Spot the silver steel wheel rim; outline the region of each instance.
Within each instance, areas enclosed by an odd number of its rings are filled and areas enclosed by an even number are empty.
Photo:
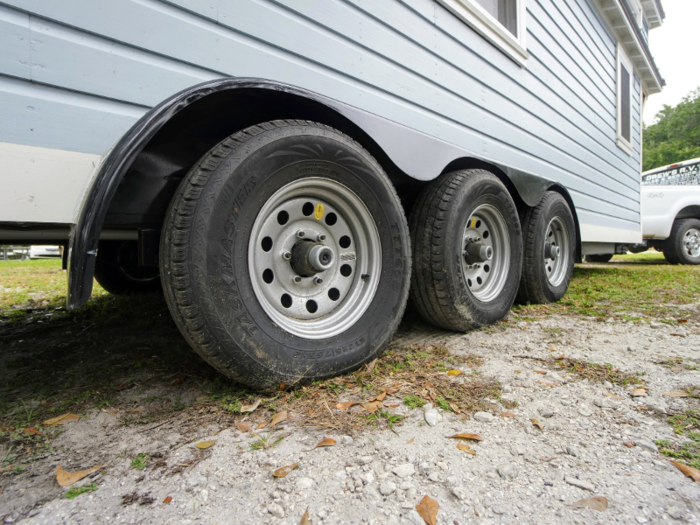
[[[381,242],[376,225],[369,210],[354,192],[338,182],[320,178],[305,178],[286,185],[271,196],[257,215],[250,236],[248,248],[248,262],[249,274],[255,295],[263,309],[275,324],[290,333],[306,339],[324,339],[343,333],[356,323],[372,302],[378,286],[381,270]],[[333,254],[333,262],[328,269],[318,271],[312,276],[301,276],[294,270],[290,256],[298,242],[312,242],[329,248]],[[314,212],[308,214],[310,202]]]
[[[700,257],[700,230],[694,228],[690,228],[685,232],[683,239],[683,246],[685,251],[690,257],[695,258]]]
[[[571,255],[569,251],[570,244],[568,231],[564,222],[560,217],[554,217],[547,226],[543,249],[544,269],[547,279],[552,286],[560,286],[565,279]],[[554,247],[559,249],[558,255],[552,256],[550,247]]]
[[[505,220],[497,208],[490,204],[484,204],[477,207],[470,216],[465,227],[463,237],[464,254],[462,258],[463,273],[468,287],[474,297],[483,302],[491,301],[500,294],[504,287],[508,276],[511,257],[510,238]],[[479,244],[491,249],[491,259],[484,261],[476,261],[468,257],[466,253],[470,244]]]

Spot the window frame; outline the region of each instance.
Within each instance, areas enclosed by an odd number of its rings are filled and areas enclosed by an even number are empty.
[[[492,43],[509,57],[521,66],[525,66],[529,55],[526,42],[526,0],[516,0],[516,20],[517,35],[513,35],[506,27],[474,0],[436,0],[442,5]]]
[[[618,146],[630,155],[634,155],[633,136],[634,127],[633,108],[634,72],[634,68],[631,61],[620,44],[618,42],[617,49],[617,74],[616,89],[617,93],[616,124],[616,137]],[[624,137],[622,127],[622,66],[626,69],[629,74],[629,141]]]

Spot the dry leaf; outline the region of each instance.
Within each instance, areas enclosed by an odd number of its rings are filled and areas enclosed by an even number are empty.
[[[537,426],[540,430],[543,430],[544,429],[544,425],[535,418],[531,419],[533,426]]]
[[[171,386],[177,386],[181,384],[185,381],[186,377],[183,375],[180,376],[171,382]]]
[[[636,388],[630,391],[630,393],[632,397],[647,397],[646,388]]]
[[[80,417],[72,413],[68,413],[48,420],[41,423],[46,426],[57,425],[63,425],[70,422],[79,421]]]
[[[688,323],[688,320],[686,319],[677,319],[677,322],[683,324]]]
[[[273,472],[273,476],[277,478],[282,478],[286,477],[289,473],[298,467],[299,463],[298,462],[291,465],[285,466],[278,469]]]
[[[257,431],[258,430],[262,429],[266,427],[268,423],[265,421],[264,421],[260,423],[255,427]]]
[[[516,418],[516,416],[514,413],[510,412],[504,412],[500,414],[499,413],[499,417],[505,417]]]
[[[589,498],[583,499],[568,505],[569,507],[580,508],[587,508],[598,511],[605,511],[607,508],[608,502],[607,498],[600,496],[597,496]]]
[[[683,338],[687,337],[685,336],[687,335],[677,333],[672,333],[669,335]]]
[[[326,438],[317,444],[315,448],[323,447],[334,446],[336,445],[336,441],[332,438]]]
[[[347,394],[352,395],[359,393],[362,389],[362,387],[356,387],[347,391]]]
[[[667,391],[662,393],[663,396],[674,397],[689,397],[690,395],[688,392],[684,391],[674,390],[676,391]]]
[[[454,403],[449,403],[450,408],[457,414],[461,414],[461,411],[458,406]]]
[[[283,382],[281,382],[279,388],[280,391],[284,391],[285,387],[285,383]]]
[[[278,413],[273,417],[273,418],[270,424],[270,428],[286,420],[288,416],[288,415],[287,411],[283,411]]]
[[[448,436],[448,438],[455,439],[462,439],[467,440],[482,441],[483,439],[480,435],[476,434],[468,433],[459,433],[461,434],[457,434],[450,436]]]
[[[170,495],[163,500],[163,504],[169,504],[172,500],[173,499]]]
[[[522,370],[514,370],[514,372],[520,374],[518,373],[522,373]]]
[[[201,450],[207,449],[214,445],[216,442],[216,440],[207,440],[209,441],[204,441],[197,444],[196,447],[197,448]]]
[[[336,408],[340,410],[347,410],[353,406],[354,406],[360,403],[354,402],[342,402],[336,404]]]
[[[399,406],[399,404],[391,404],[385,401],[383,405],[383,406],[391,408],[398,408]],[[459,413],[458,411],[457,413]]]
[[[457,376],[463,374],[463,372],[462,370],[458,370],[454,369],[456,370],[449,370],[447,373],[448,376]]]
[[[366,410],[371,413],[374,413],[378,409],[380,402],[376,401],[374,402],[362,404],[362,407]]]
[[[308,507],[305,511],[304,515],[303,515],[299,524],[300,525],[313,525],[311,521],[310,520],[308,512]]]
[[[437,514],[439,506],[437,502],[430,498],[429,496],[425,495],[421,501],[416,507],[417,512],[423,519],[427,525],[436,525],[437,521]]]
[[[375,359],[369,363],[366,368],[366,371],[369,375],[373,371],[377,361],[377,359]]]
[[[387,392],[382,392],[382,393],[374,398],[376,402],[377,401],[381,401],[380,402],[384,400],[387,394],[385,393]]]
[[[700,470],[698,469],[673,460],[669,461],[680,470],[683,474],[697,482],[700,482]]]
[[[543,375],[546,375],[547,373],[546,371],[536,370],[534,370],[535,373]]]
[[[616,394],[608,392],[604,392],[603,395],[607,397],[610,397],[616,399],[622,399],[621,397],[616,395]]]
[[[553,383],[539,380],[538,383],[542,384],[549,387],[555,387],[559,385],[557,383]]]
[[[637,444],[633,441],[623,441],[623,443],[626,447],[631,448],[632,448]]]
[[[79,481],[87,476],[91,473],[103,467],[103,464],[95,467],[77,472],[69,472],[64,470],[62,466],[58,466],[56,473],[56,477],[58,484],[62,487],[67,487]]]
[[[413,443],[415,438],[412,438],[405,443],[409,444]]]
[[[458,449],[463,451],[472,455],[476,455],[476,452],[467,445],[462,443],[458,443],[457,446]]]
[[[36,427],[27,427],[29,428],[25,428],[23,432],[24,434],[35,435],[43,435],[43,433],[39,431]]]
[[[253,412],[260,405],[261,401],[261,399],[257,399],[253,404],[249,405],[243,405],[240,410],[241,413],[249,412]]]
[[[252,424],[249,422],[238,421],[235,425],[238,429],[239,430],[244,433],[247,432],[251,432],[253,429]]]

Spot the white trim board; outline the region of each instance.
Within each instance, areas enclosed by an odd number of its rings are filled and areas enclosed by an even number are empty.
[[[641,225],[639,230],[630,230],[593,225],[582,223],[580,224],[581,242],[612,243],[642,243]]]
[[[100,155],[0,142],[0,222],[65,223],[76,224],[78,211],[87,189],[101,160]]]

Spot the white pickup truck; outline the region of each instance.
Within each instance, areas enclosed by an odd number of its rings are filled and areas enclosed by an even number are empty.
[[[667,261],[672,264],[700,264],[700,157],[648,171],[642,174],[642,232],[645,243],[637,247],[632,247],[632,251],[643,251],[644,246],[662,251]]]
[[[652,248],[663,253],[667,261],[672,264],[700,264],[700,158],[690,160],[665,166],[642,173],[641,202],[641,221],[643,240],[641,244],[617,245],[615,253],[623,253],[628,250],[634,253],[639,253]],[[614,253],[586,254],[586,262],[609,262]]]

